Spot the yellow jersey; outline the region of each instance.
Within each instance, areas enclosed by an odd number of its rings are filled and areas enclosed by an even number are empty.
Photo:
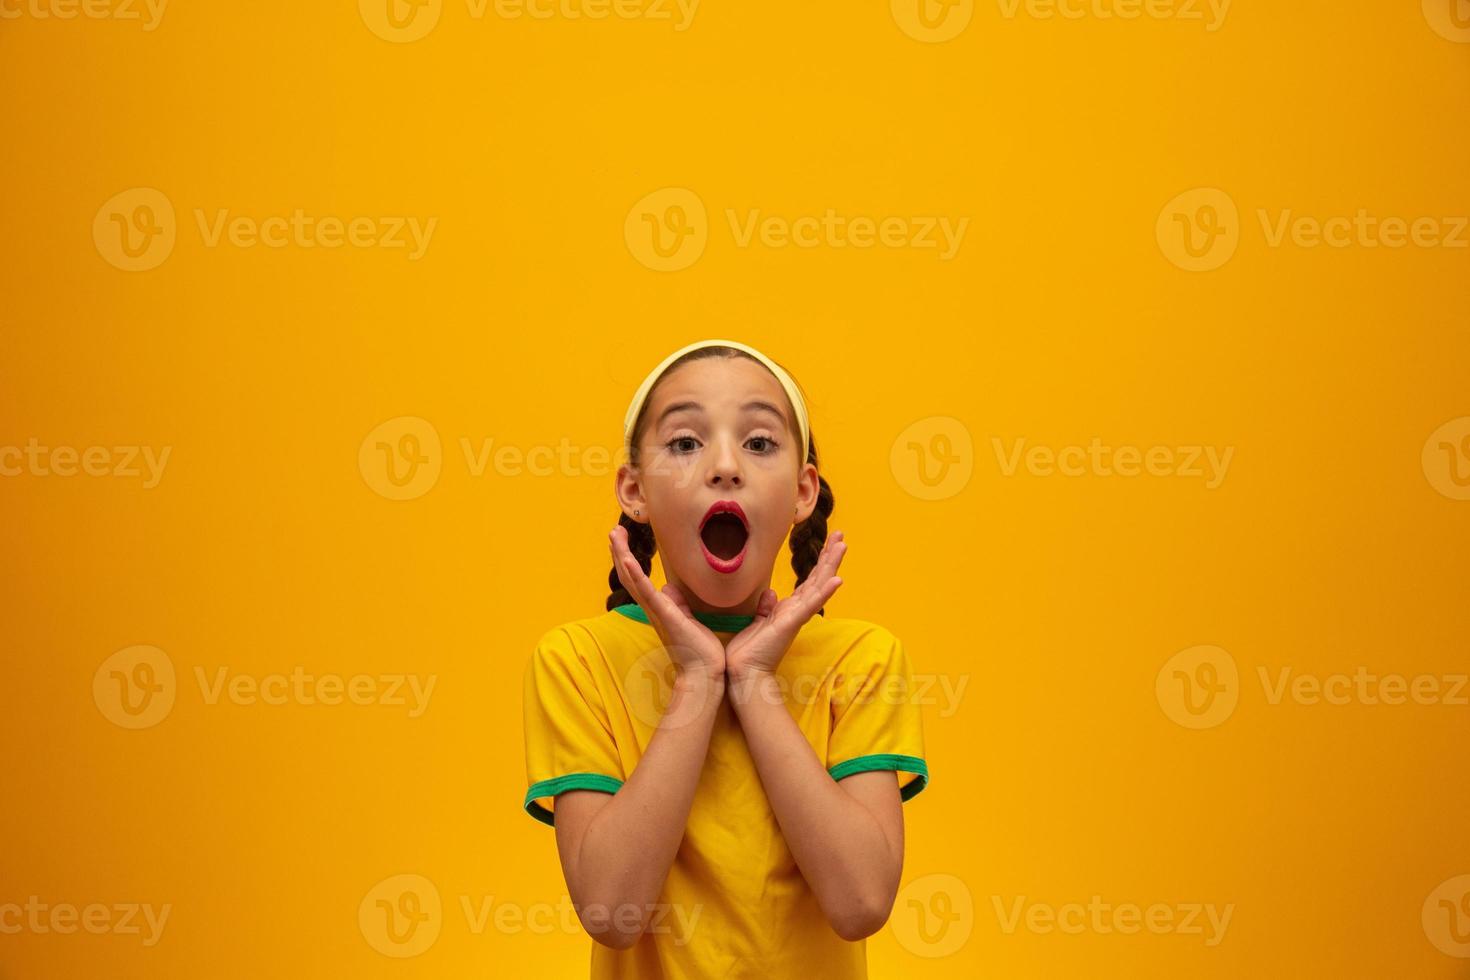
[[[682,841],[645,934],[627,951],[592,943],[592,980],[705,980],[744,977],[772,980],[847,980],[866,977],[865,941],[844,941],[831,927],[789,851],[767,799],[728,696],[720,705]],[[576,788],[616,793],[638,763],[660,721],[672,691],[673,666],[641,606],[630,604],[548,630],[540,639],[524,674],[524,719],[528,788],[522,806],[531,817],[553,826],[556,795]],[[920,706],[909,661],[900,641],[886,629],[864,621],[814,616],[799,632],[777,670],[778,683],[791,715],[833,779],[873,770],[894,770],[905,802],[927,786]],[[699,613],[696,617],[726,642],[753,617]]]

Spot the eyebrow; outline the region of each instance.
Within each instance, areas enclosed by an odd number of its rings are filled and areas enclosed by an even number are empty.
[[[657,420],[656,425],[660,425],[671,415],[681,411],[693,411],[703,413],[704,409],[700,403],[695,401],[684,401],[671,404],[664,409]],[[763,411],[774,415],[784,426],[786,419],[784,413],[776,406],[769,402],[758,400],[752,400],[741,406],[741,411]]]

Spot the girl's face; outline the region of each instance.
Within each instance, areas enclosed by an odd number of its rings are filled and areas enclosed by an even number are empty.
[[[751,614],[770,581],[775,560],[794,523],[807,519],[815,506],[819,488],[816,466],[802,460],[800,439],[792,408],[779,382],[762,364],[745,357],[711,357],[685,362],[664,374],[647,400],[638,448],[639,467],[623,466],[618,470],[616,491],[621,508],[631,519],[652,524],[662,565],[669,582],[680,587],[694,611]],[[715,504],[733,505],[732,512],[714,517]]]

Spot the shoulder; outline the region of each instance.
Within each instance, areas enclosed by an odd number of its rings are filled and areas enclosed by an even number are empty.
[[[800,649],[802,655],[839,669],[848,671],[886,666],[902,649],[901,642],[894,633],[882,625],[863,619],[814,616],[802,629],[792,650]]]
[[[650,627],[612,610],[568,621],[545,630],[538,638],[530,656],[531,665],[564,665],[575,661],[593,669],[598,663],[605,663],[623,649],[638,646],[644,632],[651,632]]]
[[[864,648],[889,646],[898,642],[897,637],[887,628],[879,624],[863,619],[815,616],[804,626],[800,636],[832,646],[847,648]]]

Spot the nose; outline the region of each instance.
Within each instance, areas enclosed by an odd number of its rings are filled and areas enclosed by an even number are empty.
[[[739,455],[731,439],[727,438],[720,438],[709,458],[710,462],[706,478],[709,486],[714,487],[741,486],[743,481]]]

